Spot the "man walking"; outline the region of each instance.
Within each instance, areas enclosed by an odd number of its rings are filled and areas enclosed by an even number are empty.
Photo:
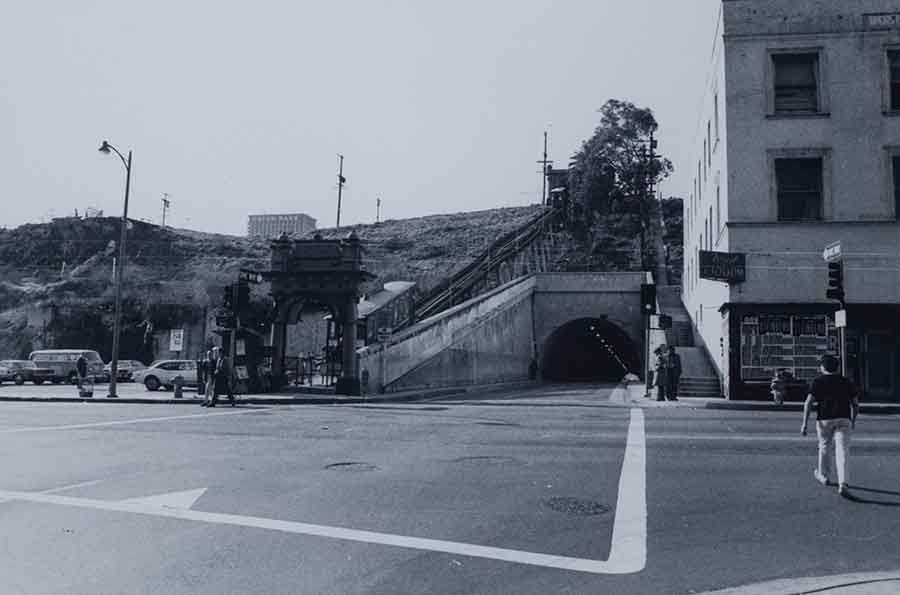
[[[673,401],[677,401],[678,387],[682,370],[681,358],[677,353],[674,345],[668,345],[668,354],[666,360],[666,367],[667,371],[666,380],[667,385],[666,390],[666,399]]]
[[[817,404],[817,418],[816,427],[818,439],[818,456],[817,465],[813,473],[816,480],[823,485],[834,485],[831,475],[831,461],[833,456],[835,463],[839,494],[847,497],[849,477],[847,470],[850,437],[858,412],[858,391],[851,381],[838,373],[839,361],[835,356],[826,354],[820,358],[820,370],[822,374],[814,379],[804,404],[801,434],[807,435],[807,421],[813,403]]]

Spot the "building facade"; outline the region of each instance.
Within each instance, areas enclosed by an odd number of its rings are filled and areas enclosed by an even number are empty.
[[[291,214],[271,214],[249,215],[248,220],[248,238],[273,239],[279,237],[282,233],[302,235],[316,228],[316,219],[302,213],[295,213]]]
[[[696,143],[698,158],[687,165],[693,173],[693,191],[684,206],[685,257],[682,300],[722,381],[723,395],[732,398],[763,398],[776,368],[788,368],[798,380],[808,381],[817,373],[817,358],[824,352],[839,354],[842,346],[834,318],[840,303],[826,299],[827,265],[823,257],[824,247],[839,241],[842,258],[847,318],[846,339],[847,374],[863,388],[865,400],[900,401],[900,68],[900,0],[722,0]],[[709,279],[710,272],[701,270],[701,251],[724,252],[745,257],[745,279],[726,282]]]

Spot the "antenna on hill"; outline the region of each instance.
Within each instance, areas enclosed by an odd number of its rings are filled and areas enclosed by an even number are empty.
[[[166,212],[170,206],[169,193],[164,192],[161,199],[162,203],[162,218],[161,227],[165,227]]]
[[[380,197],[376,197],[376,224],[380,223],[380,211],[381,201]]]
[[[547,205],[547,191],[546,187],[547,183],[547,179],[549,172],[549,166],[553,164],[552,160],[548,160],[548,134],[546,129],[543,134],[544,138],[543,151],[543,159],[535,163],[542,164],[542,188],[541,205]]]

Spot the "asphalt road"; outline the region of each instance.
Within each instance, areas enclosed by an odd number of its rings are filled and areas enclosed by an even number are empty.
[[[846,500],[814,482],[815,438],[800,436],[797,413],[706,410],[683,404],[633,408],[609,400],[614,387],[557,387],[417,403],[205,409],[184,406],[75,403],[0,403],[0,577],[2,594],[373,593],[694,593],[785,578],[900,570],[900,480],[897,475],[900,417],[862,417],[854,437],[851,480],[857,500]]]

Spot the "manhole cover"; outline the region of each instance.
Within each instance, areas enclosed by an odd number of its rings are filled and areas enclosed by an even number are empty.
[[[555,511],[575,516],[588,516],[604,514],[610,511],[610,507],[595,501],[582,499],[571,497],[554,497],[543,500],[542,503],[545,507]]]
[[[377,470],[376,466],[372,464],[363,462],[355,462],[351,461],[349,462],[342,462],[330,464],[325,466],[324,469],[329,470],[353,472],[372,471]]]
[[[458,458],[453,461],[457,463],[478,464],[511,465],[525,465],[524,461],[511,457],[486,455],[484,456],[471,456]]]

